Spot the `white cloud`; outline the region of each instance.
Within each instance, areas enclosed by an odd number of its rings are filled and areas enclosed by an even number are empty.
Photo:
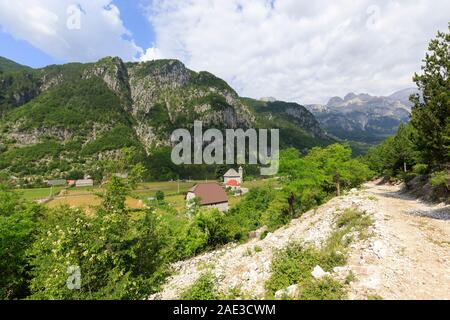
[[[11,34],[16,38],[27,41],[36,47],[56,58],[67,61],[93,61],[106,56],[119,56],[127,60],[137,59],[143,52],[133,41],[129,32],[123,25],[118,8],[112,4],[112,0],[13,0],[0,0],[0,25],[3,30]],[[75,16],[73,10],[75,4],[80,10],[79,14]],[[80,18],[78,29],[74,19]]]
[[[158,52],[158,56],[179,58],[194,70],[207,70],[227,80],[240,94],[254,97],[269,96],[306,103],[324,102],[331,96],[338,95],[342,96],[351,91],[385,94],[413,85],[411,80],[413,73],[419,70],[429,40],[434,37],[438,29],[445,30],[449,20],[450,4],[449,0],[382,0],[378,1],[368,0],[315,1],[303,0],[153,0],[150,10],[149,18],[154,27],[157,38],[152,52]]]
[[[160,59],[164,58],[163,57],[159,49],[157,48],[151,47],[153,48],[148,48],[145,52],[140,58],[140,61],[150,61]]]

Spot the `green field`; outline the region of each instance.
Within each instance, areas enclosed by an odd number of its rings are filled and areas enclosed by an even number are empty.
[[[46,188],[26,189],[19,189],[18,192],[23,195],[23,197],[27,200],[37,200],[47,198],[51,196],[52,194],[55,195],[59,193],[63,188],[61,187],[54,187],[53,189],[51,188]]]
[[[51,201],[47,202],[47,205],[52,208],[58,207],[62,205],[66,205],[73,207],[87,208],[91,206],[100,205],[101,199],[95,195],[104,191],[101,187],[89,188],[71,188],[55,187],[53,188],[21,189],[18,191],[28,200],[36,201],[53,197]],[[167,203],[178,211],[182,210],[185,206],[184,196],[188,190],[198,183],[206,182],[202,181],[180,182],[172,181],[170,182],[151,182],[139,184],[137,188],[127,200],[127,204],[130,208],[141,209],[146,201],[150,198],[155,196],[157,191],[163,191],[165,195],[165,199]],[[242,187],[250,189],[266,185],[270,180],[255,180],[251,181],[246,181]],[[230,197],[230,206],[236,205],[240,200],[240,198]]]

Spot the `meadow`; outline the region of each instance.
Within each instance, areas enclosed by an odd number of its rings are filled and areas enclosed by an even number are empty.
[[[37,201],[46,199],[45,204],[51,208],[56,208],[60,206],[68,205],[69,207],[86,208],[100,205],[101,200],[96,194],[101,194],[105,191],[102,187],[86,188],[78,188],[51,187],[47,188],[25,189],[18,190],[26,200]],[[197,184],[206,181],[194,181],[186,182],[169,181],[165,182],[151,182],[141,183],[138,187],[126,201],[127,206],[132,209],[142,209],[146,201],[155,197],[157,191],[162,191],[165,195],[165,201],[172,207],[179,211],[185,208],[185,202],[184,197],[188,190]],[[266,186],[268,180],[254,180],[252,181],[246,181],[243,185],[244,188],[252,189],[258,187]],[[229,197],[230,208],[240,202],[240,197]]]

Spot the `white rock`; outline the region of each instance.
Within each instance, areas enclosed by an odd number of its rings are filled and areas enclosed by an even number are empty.
[[[311,274],[316,279],[320,279],[326,276],[329,276],[330,274],[329,272],[325,272],[320,266],[316,266]]]
[[[284,290],[278,290],[275,294],[275,299],[279,300],[283,299],[286,295],[286,291]]]
[[[376,240],[372,245],[372,249],[377,256],[381,259],[385,257],[386,255],[386,250],[385,246],[383,242],[379,240]]]
[[[296,298],[298,296],[299,292],[299,289],[297,284],[289,286],[286,290],[286,293],[289,298]]]

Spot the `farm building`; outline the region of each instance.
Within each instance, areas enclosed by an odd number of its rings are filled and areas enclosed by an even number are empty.
[[[224,178],[224,184],[227,185],[231,182],[232,183],[232,184],[236,184],[236,182],[240,185],[243,183],[243,169],[241,166],[238,173],[236,170],[232,169],[229,170],[225,173]],[[234,182],[231,181],[236,181]]]
[[[58,179],[56,180],[49,180],[47,183],[48,185],[53,187],[58,186],[65,186],[67,185],[67,181],[65,180]]]
[[[198,198],[200,199],[200,204],[205,207],[212,208],[216,208],[220,211],[228,211],[228,197],[225,191],[219,184],[215,183],[204,183],[202,184],[198,184],[189,190],[186,196],[186,201],[188,206],[193,199]]]
[[[77,186],[75,187],[93,187],[94,185],[94,180],[90,179],[83,179],[81,180],[77,180],[75,185]]]

